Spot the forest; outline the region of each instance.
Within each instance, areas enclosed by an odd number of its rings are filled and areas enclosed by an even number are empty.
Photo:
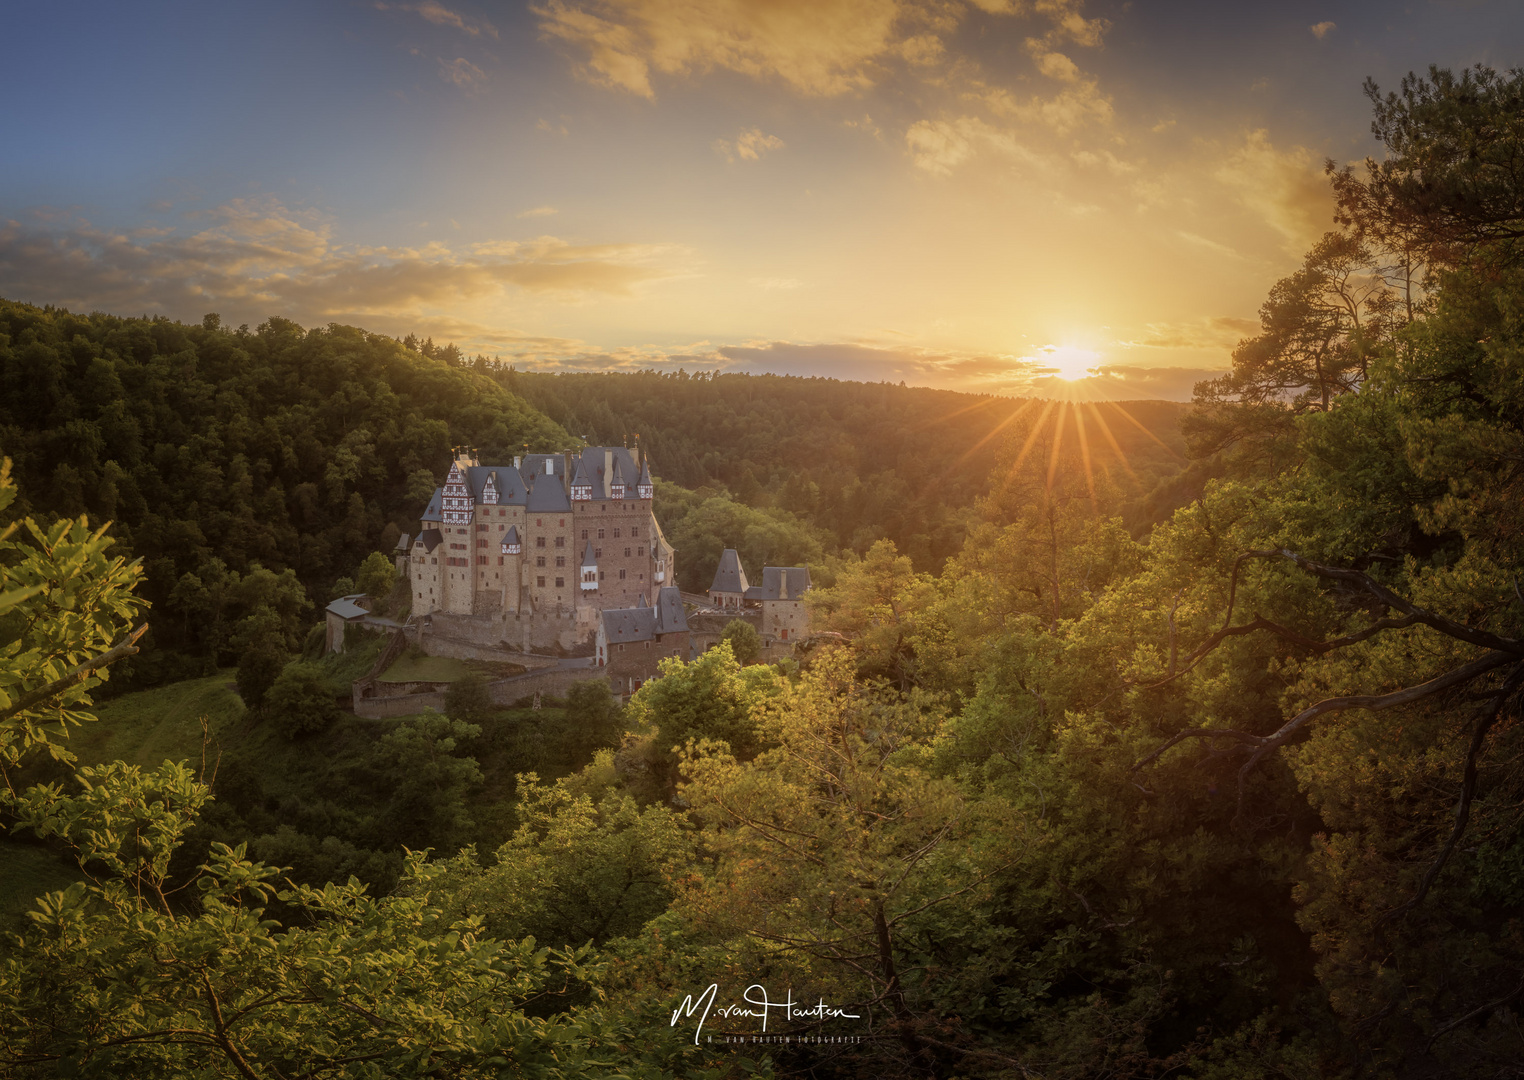
[[[35,871],[0,926],[0,1074],[9,1076],[484,1077],[1496,1078],[1524,1076],[1524,775],[1519,708],[1524,666],[1524,73],[1471,69],[1367,88],[1385,158],[1329,170],[1338,223],[1270,293],[1226,375],[1199,385],[1190,409],[1072,410],[887,387],[734,376],[532,375],[343,327],[308,331],[274,320],[254,332],[4,306],[0,480],[0,866]],[[665,467],[666,527],[818,552],[824,572],[807,598],[818,640],[780,664],[742,664],[727,643],[665,670],[618,708],[595,681],[540,710],[495,708],[470,680],[454,687],[442,714],[366,723],[335,708],[331,684],[345,674],[309,650],[310,607],[374,553],[453,442],[497,452],[639,436]],[[241,704],[225,689],[230,664],[266,639],[280,641],[281,670],[261,702]],[[801,1008],[754,1015],[758,992]],[[165,642],[152,680],[144,625]]]

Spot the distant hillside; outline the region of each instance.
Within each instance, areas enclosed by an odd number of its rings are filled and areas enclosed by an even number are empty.
[[[383,543],[388,528],[414,519],[446,469],[452,444],[469,443],[491,456],[507,456],[527,442],[536,450],[560,450],[571,441],[563,430],[521,399],[481,374],[424,355],[386,337],[343,326],[308,329],[275,317],[255,329],[229,330],[211,315],[200,325],[98,314],[85,315],[0,300],[0,453],[12,459],[22,498],[9,511],[15,517],[89,514],[93,522],[116,521],[111,533],[129,554],[143,558],[149,578],[141,591],[155,604],[154,634],[160,643],[217,651],[229,642],[208,639],[210,627],[230,625],[240,601],[234,578],[256,563],[276,572],[290,569],[316,602],[326,601],[332,584]]]
[[[838,546],[861,551],[885,535],[924,568],[933,569],[962,545],[965,512],[988,487],[998,458],[1021,452],[1008,441],[1027,422],[1042,421],[1045,446],[1057,445],[1063,457],[1082,469],[1086,454],[1096,476],[1109,479],[1119,506],[1131,503],[1135,518],[1146,495],[1185,466],[1178,420],[1190,406],[1162,401],[1070,405],[892,385],[767,375],[607,374],[548,374],[504,371],[496,377],[564,428],[593,442],[622,443],[640,435],[661,478],[690,489],[724,488],[746,506],[783,509],[828,532]],[[680,568],[705,553],[679,551]]]

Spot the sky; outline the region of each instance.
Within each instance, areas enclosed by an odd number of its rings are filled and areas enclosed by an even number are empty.
[[[1256,331],[1259,304],[1333,221],[1323,163],[1356,164],[1375,153],[1365,81],[1393,90],[1408,71],[1524,63],[1524,6],[1513,0],[1198,2],[1075,0],[473,0],[262,0],[258,3],[81,3],[4,0],[0,4],[0,296],[37,304],[255,326],[271,316],[430,338],[531,369],[773,372],[1056,397],[1189,399],[1194,383],[1228,367],[1234,344]]]

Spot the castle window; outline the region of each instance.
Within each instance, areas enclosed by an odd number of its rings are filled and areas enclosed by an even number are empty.
[[[557,568],[562,568],[566,565],[564,556],[556,556],[556,564]]]
[[[488,560],[486,556],[478,556],[478,565],[482,565],[484,566],[488,564]]]
[[[559,527],[565,527],[565,519],[561,519],[557,522]]]
[[[637,549],[637,555],[641,556],[645,556],[645,547],[640,545]]]
[[[562,535],[555,536],[555,542],[554,546],[558,548],[564,548],[566,545],[566,537]]]
[[[475,526],[476,532],[483,532],[487,531],[488,526],[480,523]]]
[[[536,536],[536,548],[542,548],[546,547],[545,536]]]
[[[499,508],[498,513],[499,517],[504,517],[506,514],[506,510]]]
[[[595,554],[595,558],[602,558],[602,551],[601,547],[597,547],[594,552]]]
[[[598,533],[598,539],[605,539],[605,530],[599,528]]]
[[[581,532],[581,539],[585,540],[589,539],[589,530],[583,529]]]
[[[604,579],[605,575],[605,571],[599,570],[598,576],[600,580]]]
[[[628,546],[624,550],[625,557],[629,557],[631,554],[631,550]]]
[[[560,577],[556,577],[556,587],[560,588],[564,586],[564,578]]]
[[[543,520],[540,518],[536,518],[536,526],[539,527],[543,525]]]
[[[497,565],[502,566],[504,565],[504,557],[499,555]]]
[[[638,537],[640,534],[640,528],[637,524],[631,527],[631,537]]]
[[[536,564],[537,568],[544,568],[546,565],[546,556],[538,556],[536,559]]]
[[[537,580],[537,586],[543,588],[545,585],[546,580],[544,576],[538,576],[536,580]]]
[[[622,569],[619,572],[620,581],[626,579],[626,570]]]
[[[485,548],[487,545],[487,541],[484,539],[477,539],[477,548]]]
[[[621,530],[618,528],[613,529],[613,538],[620,538],[621,534]]]

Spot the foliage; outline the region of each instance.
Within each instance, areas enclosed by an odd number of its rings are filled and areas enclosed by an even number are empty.
[[[761,636],[751,623],[741,619],[732,619],[721,633],[721,640],[728,643],[738,663],[744,666],[755,662],[761,651]]]
[[[669,878],[692,862],[694,844],[683,820],[668,807],[640,807],[629,795],[608,788],[597,795],[576,792],[573,779],[545,785],[532,773],[520,777],[519,829],[497,852],[494,866],[481,868],[472,849],[448,863],[438,889],[449,894],[448,911],[480,917],[491,934],[513,940],[528,935],[539,941],[583,944],[631,934],[665,911],[673,893]]]
[[[371,552],[361,564],[356,574],[355,581],[358,591],[377,598],[385,598],[392,590],[397,581],[398,575],[394,561],[382,552]]]
[[[506,369],[495,377],[564,427],[597,442],[628,445],[637,432],[659,478],[675,488],[659,484],[655,511],[678,552],[678,579],[685,589],[702,592],[711,582],[720,550],[736,547],[746,566],[815,564],[814,544],[826,555],[842,550],[863,554],[879,539],[890,539],[919,571],[934,571],[963,546],[971,505],[989,489],[992,448],[1014,418],[1034,411],[1071,446],[1085,433],[1094,466],[1120,475],[1130,497],[1147,495],[1156,482],[1179,471],[1183,444],[1176,426],[1184,408],[1169,401],[1108,403],[1053,410],[1036,402],[923,388],[766,375],[659,373],[540,374]]]
[[[267,693],[275,684],[289,660],[288,656],[273,642],[259,642],[245,650],[238,663],[236,681],[239,693],[248,707],[259,708],[264,704]]]
[[[644,683],[627,706],[632,729],[646,729],[655,739],[652,749],[656,763],[669,783],[674,780],[677,756],[684,744],[693,739],[724,743],[740,758],[752,757],[758,747],[758,732],[751,711],[753,704],[776,689],[777,677],[769,667],[743,668],[725,640],[687,664],[675,657],[661,661],[661,677]]]
[[[567,1078],[605,1067],[619,1034],[593,1009],[536,1018],[522,1011],[525,1002],[595,976],[587,950],[560,953],[485,939],[474,922],[448,922],[430,899],[430,881],[439,871],[413,855],[406,874],[412,896],[374,899],[357,883],[279,890],[277,869],[247,860],[244,849],[217,845],[193,879],[190,910],[171,901],[170,861],[184,831],[209,796],[183,767],[167,763],[153,774],[120,764],[79,770],[80,793],[68,796],[54,787],[32,789],[12,806],[24,826],[67,843],[91,878],[40,898],[29,931],[0,966],[0,1024],[6,1033],[0,1057],[10,1075],[52,1075],[61,1067],[77,1075],[303,1075],[336,1077],[428,1075],[487,1076],[509,1067],[523,1075]],[[306,914],[308,925],[283,928],[262,918],[264,906],[275,897]],[[636,1075],[662,1075],[655,1063],[626,1059],[622,1066]]]
[[[487,682],[479,674],[471,673],[450,683],[445,693],[444,704],[445,715],[468,724],[480,724],[494,708]]]
[[[309,662],[296,662],[286,666],[265,696],[264,708],[275,727],[284,737],[294,740],[326,730],[336,719],[339,711],[321,665]]]
[[[106,554],[113,543],[102,528],[91,532],[84,517],[76,521],[60,520],[46,529],[30,518],[0,528],[0,777],[13,793],[15,769],[40,753],[63,763],[73,759],[66,745],[69,730],[91,720],[91,692],[110,676],[102,657],[115,658],[136,651],[126,638],[144,604],[131,592],[142,576],[139,564]],[[0,460],[0,512],[16,499],[8,460]]]
[[[264,602],[270,576],[291,575],[302,596],[326,597],[335,578],[353,573],[390,522],[405,531],[445,470],[452,444],[470,444],[496,456],[511,455],[527,442],[537,449],[560,450],[570,437],[519,398],[478,373],[431,359],[386,337],[339,325],[309,330],[275,317],[253,330],[224,328],[214,318],[194,326],[157,319],[87,315],[0,300],[0,443],[14,459],[22,512],[113,521],[119,549],[141,559],[146,573],[141,593],[161,614],[154,633],[159,643],[228,664],[234,661],[233,628]]]

